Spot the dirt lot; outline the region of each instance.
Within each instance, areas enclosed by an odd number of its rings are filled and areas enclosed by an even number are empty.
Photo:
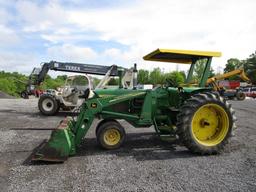
[[[91,129],[81,148],[76,156],[69,158],[64,164],[30,164],[27,159],[34,148],[50,135],[50,130],[15,130],[15,128],[54,128],[58,123],[66,114],[61,113],[55,117],[47,117],[41,116],[38,112],[36,99],[29,100],[15,99],[0,99],[0,181],[1,191],[35,191],[39,192],[44,191],[144,191],[256,191],[256,100],[246,100],[241,102],[235,101],[231,102],[236,110],[236,115],[238,119],[236,134],[233,138],[223,154],[214,156],[199,156],[191,154],[186,148],[172,143],[164,143],[151,133],[154,129],[132,129],[130,126],[127,130],[129,134],[125,144],[121,149],[112,151],[106,151],[99,148],[96,144],[94,129]]]

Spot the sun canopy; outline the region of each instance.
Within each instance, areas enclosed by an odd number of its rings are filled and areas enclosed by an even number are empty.
[[[180,63],[191,64],[193,59],[197,59],[201,57],[219,57],[221,56],[221,52],[215,52],[201,51],[183,50],[164,49],[158,49],[154,51],[143,57],[144,60],[155,61],[167,62]]]

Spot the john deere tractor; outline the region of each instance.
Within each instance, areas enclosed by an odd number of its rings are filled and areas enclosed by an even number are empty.
[[[86,89],[83,96],[84,102],[80,110],[80,114],[75,118],[66,117],[52,133],[50,139],[44,142],[32,156],[32,160],[37,161],[50,161],[63,162],[70,156],[75,155],[78,148],[82,140],[90,128],[95,117],[100,120],[96,129],[96,135],[98,143],[103,149],[116,149],[124,144],[126,136],[125,129],[117,120],[121,119],[128,122],[136,128],[154,126],[156,133],[160,136],[172,137],[176,136],[191,152],[199,154],[213,154],[220,153],[229,139],[230,139],[235,120],[233,108],[216,92],[210,87],[204,87],[208,78],[212,57],[220,57],[222,53],[214,52],[179,50],[158,49],[143,57],[145,60],[167,62],[190,64],[190,69],[186,79],[186,83],[182,86],[175,85],[173,81],[167,80],[166,84],[150,90],[144,90],[136,89],[136,85],[133,89],[123,89],[120,83],[120,89],[100,89],[94,90],[93,96],[89,97],[90,90]],[[203,59],[205,61],[205,65],[203,74],[199,83],[196,87],[192,87],[190,83],[193,76],[193,73],[196,62]]]

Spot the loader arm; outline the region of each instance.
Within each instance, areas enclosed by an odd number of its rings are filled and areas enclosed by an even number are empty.
[[[214,89],[219,91],[220,89],[220,88],[216,82],[219,80],[221,80],[237,75],[239,75],[241,79],[247,82],[250,82],[250,80],[246,75],[244,71],[244,69],[237,69],[220,75],[217,75],[207,79],[207,83],[206,83],[207,85],[212,84]]]

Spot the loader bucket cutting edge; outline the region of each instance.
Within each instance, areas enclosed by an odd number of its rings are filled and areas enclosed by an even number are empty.
[[[33,154],[31,160],[34,161],[40,161],[59,162],[64,162],[68,157],[70,155],[74,154],[75,152],[74,136],[72,132],[70,130],[71,123],[69,123],[70,119],[69,118],[65,118],[59,125],[56,129],[52,131],[50,139],[47,142],[46,140],[40,145],[37,148]]]

